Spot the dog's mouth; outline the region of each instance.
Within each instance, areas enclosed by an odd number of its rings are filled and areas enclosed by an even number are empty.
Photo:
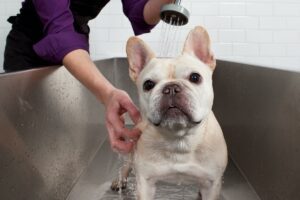
[[[179,116],[183,116],[188,118],[188,114],[184,111],[178,107],[174,106],[171,106],[167,108],[163,114],[163,117],[168,118],[175,118]]]
[[[156,126],[160,126],[163,121],[166,120],[171,120],[176,121],[178,120],[182,122],[183,121],[184,121],[189,124],[194,125],[200,124],[202,120],[197,121],[193,119],[193,118],[190,113],[183,109],[177,106],[170,106],[161,112],[161,117],[156,121],[148,120]]]

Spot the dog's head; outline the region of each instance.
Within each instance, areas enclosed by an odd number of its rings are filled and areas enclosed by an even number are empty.
[[[173,130],[179,130],[193,127],[198,124],[208,115],[212,108],[213,100],[212,74],[216,64],[216,62],[210,48],[210,40],[207,31],[201,27],[195,27],[189,34],[184,45],[183,51],[181,55],[175,58],[169,59],[162,59],[156,58],[154,53],[150,49],[142,40],[136,37],[132,37],[128,40],[126,49],[129,63],[129,73],[131,78],[137,85],[139,95],[141,111],[143,117],[156,126],[166,129]]]

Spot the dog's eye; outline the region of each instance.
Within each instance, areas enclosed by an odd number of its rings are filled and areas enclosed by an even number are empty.
[[[201,78],[200,74],[196,73],[191,73],[189,79],[190,82],[197,84],[201,82]]]
[[[154,88],[155,84],[156,83],[150,80],[148,80],[144,82],[143,87],[144,91],[149,91]]]

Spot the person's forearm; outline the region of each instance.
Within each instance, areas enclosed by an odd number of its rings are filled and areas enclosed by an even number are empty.
[[[174,2],[174,0],[149,0],[146,4],[144,8],[144,18],[147,23],[151,25],[154,25],[158,23],[160,19],[160,10],[163,5]]]
[[[77,79],[91,91],[102,103],[106,104],[106,101],[109,95],[114,88],[114,87],[102,74],[97,68],[91,59],[87,51],[79,49],[73,51],[69,53],[64,57],[63,62],[64,65],[73,76]]]

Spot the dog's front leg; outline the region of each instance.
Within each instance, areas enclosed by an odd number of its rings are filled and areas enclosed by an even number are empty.
[[[216,179],[210,187],[206,187],[202,189],[201,188],[201,192],[202,200],[218,200],[219,198],[221,187],[221,179],[218,179],[217,181]]]
[[[118,191],[124,189],[126,189],[127,185],[127,179],[132,169],[132,155],[131,155],[126,159],[124,159],[124,163],[119,172],[119,176],[114,180],[113,181],[111,185],[111,189],[114,191]]]
[[[136,176],[137,186],[137,191],[136,189],[137,195],[137,200],[153,200],[155,195],[155,182],[153,180],[147,179],[137,174]]]

